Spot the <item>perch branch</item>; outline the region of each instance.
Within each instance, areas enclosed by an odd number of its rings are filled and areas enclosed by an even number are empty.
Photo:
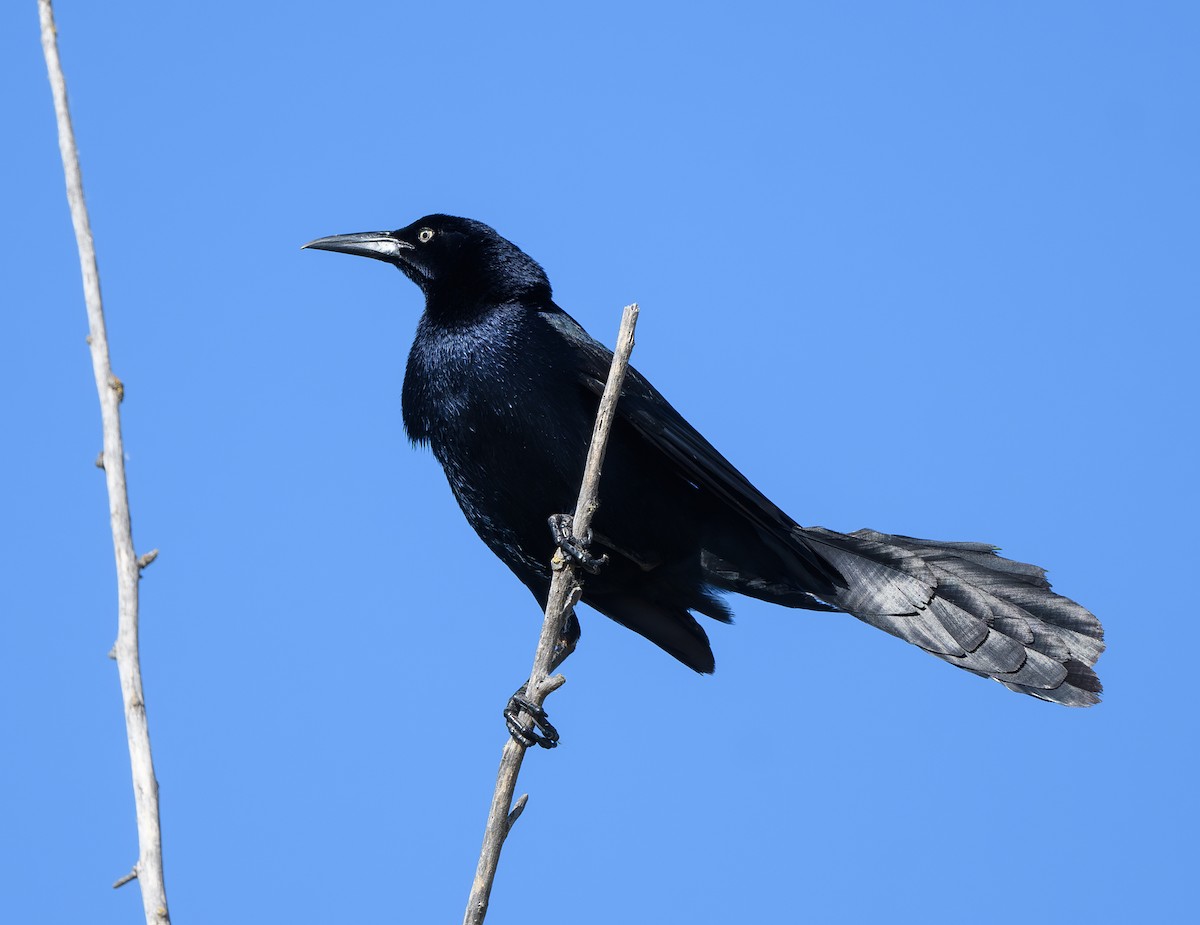
[[[38,0],[41,40],[53,96],[68,201],[78,247],[89,327],[89,344],[103,422],[103,452],[100,460],[106,479],[118,585],[118,634],[114,648],[123,698],[137,819],[139,857],[130,877],[122,877],[114,887],[136,877],[140,886],[147,925],[167,925],[169,918],[163,873],[157,785],[153,767],[138,653],[138,584],[140,569],[154,559],[151,553],[140,563],[133,543],[125,475],[119,408],[125,389],[111,369],[95,251],[83,190],[79,160],[68,107],[65,80],[58,52],[56,27],[50,0]]]
[[[515,807],[510,809],[526,747],[510,737],[504,747],[480,856],[464,919],[464,925],[481,925],[485,919],[491,890],[505,838],[525,806],[528,796],[522,796]],[[625,307],[609,376],[601,400],[572,524],[572,532],[579,537],[585,537],[598,505],[598,486],[609,433],[634,342],[633,336],[638,313],[637,304]],[[577,600],[582,578],[574,563],[556,553],[553,563],[553,575],[542,628],[525,698],[540,707],[548,694],[565,682],[561,676],[547,677],[566,617]],[[527,723],[532,718],[522,713],[521,721]]]

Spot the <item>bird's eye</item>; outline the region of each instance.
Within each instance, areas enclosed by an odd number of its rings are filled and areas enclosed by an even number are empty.
[[[429,228],[423,228],[418,231],[417,238],[420,243],[428,243],[434,236],[434,231]]]

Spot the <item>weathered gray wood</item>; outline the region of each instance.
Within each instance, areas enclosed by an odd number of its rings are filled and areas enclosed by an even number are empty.
[[[504,746],[480,856],[464,918],[464,925],[481,925],[486,916],[490,894],[504,841],[525,806],[527,795],[523,795],[510,812],[517,779],[526,748],[510,738]],[[578,537],[585,537],[599,503],[598,489],[601,470],[616,407],[634,343],[634,331],[638,314],[637,303],[625,307],[607,383],[600,404],[573,520],[572,531]],[[563,627],[565,618],[578,599],[582,578],[574,564],[557,552],[552,563],[553,575],[542,628],[526,694],[531,703],[541,706],[547,696],[566,681],[561,675],[547,677]],[[527,722],[531,718],[522,713],[522,720]]]
[[[118,666],[125,713],[138,829],[139,857],[132,871],[118,880],[114,888],[136,878],[140,885],[147,925],[167,925],[169,918],[163,873],[157,782],[154,773],[138,653],[138,585],[141,568],[153,561],[157,549],[138,559],[133,542],[125,474],[119,407],[125,388],[111,370],[96,257],[83,191],[80,166],[68,106],[65,81],[58,52],[56,27],[50,0],[39,0],[41,40],[53,95],[68,201],[77,241],[89,327],[88,339],[101,409],[103,429],[102,467],[106,478],[118,584],[118,635],[113,651]]]

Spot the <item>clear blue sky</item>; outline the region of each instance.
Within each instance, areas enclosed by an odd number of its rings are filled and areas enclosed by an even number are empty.
[[[143,665],[162,800],[168,888],[175,922],[449,922],[461,917],[504,734],[499,710],[529,665],[540,618],[530,597],[468,530],[432,457],[407,446],[398,411],[404,360],[421,304],[417,289],[384,265],[298,249],[317,235],[401,226],[432,210],[484,219],[544,263],[562,305],[610,344],[626,301],[643,306],[634,363],[765,491],[803,523],[995,542],[1094,610],[1108,629],[1104,704],[1071,712],[1006,692],[851,619],[736,601],[736,626],[710,625],[719,670],[703,679],[591,611],[552,708],[564,746],[529,760],[520,787],[532,797],[504,855],[489,922],[1114,922],[1175,920],[1190,906],[1196,862],[1196,313],[1200,305],[1200,9],[1193,3],[500,4],[63,3],[57,11],[123,406],[136,544],[162,552],[143,580]],[[33,0],[0,11],[3,106],[0,355],[5,384],[1,711],[0,921],[138,922],[137,886],[109,890],[137,853],[116,667],[114,581],[85,318]]]

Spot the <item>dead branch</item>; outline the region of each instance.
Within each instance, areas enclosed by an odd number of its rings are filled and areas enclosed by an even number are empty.
[[[528,797],[524,795],[512,806],[516,783],[526,748],[510,737],[504,747],[480,856],[464,919],[464,925],[480,925],[484,921],[501,850],[507,835],[525,807]],[[634,342],[633,336],[639,308],[633,303],[625,308],[607,383],[601,400],[572,524],[572,532],[579,537],[586,536],[593,516],[598,506],[598,486],[609,433]],[[582,580],[573,562],[556,553],[553,564],[553,575],[542,628],[526,693],[527,700],[540,707],[547,696],[566,681],[562,676],[547,677],[568,614],[578,599]],[[522,722],[528,722],[530,717],[522,713]]]
[[[89,327],[88,339],[101,409],[103,428],[103,452],[97,463],[105,471],[118,583],[118,633],[114,651],[118,666],[125,713],[138,828],[139,857],[131,873],[116,881],[114,888],[136,878],[140,886],[147,925],[167,925],[169,918],[163,873],[157,784],[153,767],[141,676],[138,645],[138,584],[141,568],[153,561],[156,551],[139,560],[134,548],[128,502],[119,409],[125,388],[111,369],[96,257],[83,191],[79,160],[68,107],[65,81],[57,46],[57,34],[51,0],[38,0],[41,40],[53,95],[68,201],[77,241]]]

